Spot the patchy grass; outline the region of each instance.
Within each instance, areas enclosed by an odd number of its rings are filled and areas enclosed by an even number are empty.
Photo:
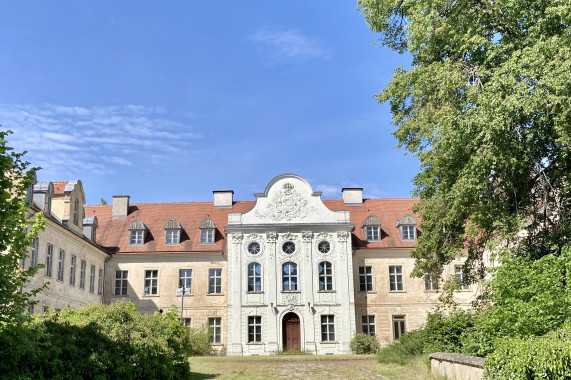
[[[274,356],[224,357],[194,357],[190,359],[191,370],[193,379],[370,379],[393,380],[430,380],[437,379],[430,374],[420,357],[413,359],[403,366],[394,364],[380,364],[374,355],[328,355],[324,356],[306,355],[278,355]]]

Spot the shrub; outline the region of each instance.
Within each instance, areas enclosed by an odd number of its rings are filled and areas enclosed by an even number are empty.
[[[210,339],[211,333],[208,327],[205,326],[200,328],[189,328],[190,342],[190,356],[202,356],[211,355],[213,351],[212,346]]]
[[[380,346],[375,336],[366,334],[358,333],[360,334],[356,334],[350,344],[350,347],[353,353],[358,354],[376,354],[380,350]]]
[[[427,339],[427,334],[424,328],[403,334],[399,340],[381,349],[378,355],[378,361],[382,363],[394,363],[404,365],[411,357],[422,355],[425,350],[425,346]]]
[[[462,310],[454,310],[449,315],[445,315],[440,312],[429,313],[425,327],[427,351],[434,352],[440,352],[467,353],[464,346],[466,335],[471,333],[475,322],[475,318],[473,312]]]

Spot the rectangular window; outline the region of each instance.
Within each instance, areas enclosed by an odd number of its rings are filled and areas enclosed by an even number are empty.
[[[213,244],[214,242],[214,229],[202,229],[201,232],[201,244]]]
[[[86,267],[86,263],[83,259],[81,262],[80,271],[80,281],[79,288],[81,289],[85,289],[85,277]]]
[[[321,318],[321,327],[322,341],[325,342],[331,342],[335,341],[335,337],[334,316],[332,315],[322,315]]]
[[[90,270],[90,285],[89,290],[90,292],[94,292],[95,288],[95,266],[93,265],[91,265]]]
[[[31,259],[30,266],[34,267],[37,266],[38,262],[38,247],[39,243],[38,238],[34,238],[32,242],[31,252],[30,257]]]
[[[370,266],[365,266],[363,267],[359,267],[359,275],[360,287],[360,291],[364,292],[368,292],[373,290],[372,281],[372,267]]]
[[[216,344],[220,344],[221,342],[221,318],[209,318],[210,338],[211,343]]]
[[[115,273],[114,296],[126,296],[127,294],[128,276],[128,271],[124,270],[116,270]]]
[[[405,316],[400,315],[402,316],[394,316],[392,317],[393,323],[393,334],[394,340],[398,340],[406,331],[405,320]]]
[[[72,254],[70,268],[70,273],[69,284],[73,286],[75,285],[76,269],[76,256]]]
[[[47,244],[47,248],[45,266],[45,276],[47,277],[51,277],[52,275],[52,261],[53,251],[53,247],[51,244]]]
[[[261,342],[261,316],[251,316],[249,317],[248,318],[248,341],[249,343],[256,342]]]
[[[403,285],[402,266],[389,266],[390,280],[390,291],[403,291]]]
[[[32,304],[28,306],[28,313],[30,314],[34,314],[34,304]]]
[[[415,240],[415,231],[416,227],[413,225],[403,225],[402,228],[402,239],[405,240]]]
[[[464,283],[463,266],[461,265],[456,265],[455,268],[455,275],[457,279],[458,285],[459,285],[461,290],[468,290],[470,289],[470,285]]]
[[[191,318],[183,318],[181,321],[183,326],[186,327],[191,327]]]
[[[47,306],[43,306],[42,310],[43,311],[41,312],[45,314],[49,312],[49,307]]]
[[[292,262],[287,262],[282,265],[282,272],[283,270],[282,277],[283,291],[298,291],[297,282],[298,284],[297,264]]]
[[[63,281],[64,273],[64,265],[65,255],[65,251],[60,249],[59,254],[58,265],[57,280],[59,281]]]
[[[147,295],[157,295],[158,293],[158,270],[149,270],[145,271],[145,281],[144,294]]]
[[[221,272],[222,274],[222,269],[218,268],[214,269],[209,269],[209,294],[221,294],[221,287],[222,277]]]
[[[367,241],[376,241],[380,240],[379,237],[379,233],[380,227],[376,226],[367,226],[366,228],[365,226],[366,232],[366,237]]]
[[[261,283],[261,264],[253,262],[248,265],[248,292],[262,292]]]
[[[431,274],[427,271],[424,272],[425,287],[425,291],[437,291],[439,286],[438,276]]]
[[[373,337],[376,333],[375,322],[375,317],[371,315],[366,315],[368,316],[362,316],[362,331],[364,334],[373,335]]]
[[[99,275],[98,280],[98,290],[97,294],[100,295],[102,295],[103,287],[103,269],[99,269],[98,274]]]
[[[192,270],[190,269],[183,269],[179,270],[179,288],[183,288],[185,289],[185,293],[191,293],[192,289]]]
[[[134,230],[130,231],[130,238],[129,245],[143,245],[143,241],[144,231],[142,230]]]
[[[333,290],[333,284],[332,263],[325,261],[318,264],[318,273],[319,287],[319,291],[329,291]]]
[[[168,245],[175,245],[179,244],[179,236],[180,230],[176,229],[170,229],[166,230],[166,236],[165,243]]]

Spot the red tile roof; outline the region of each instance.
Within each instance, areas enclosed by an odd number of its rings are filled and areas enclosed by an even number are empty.
[[[52,183],[54,187],[54,195],[64,195],[64,192],[65,188],[69,181],[59,181],[57,182],[52,182]]]
[[[215,208],[212,202],[150,203],[129,204],[129,215],[125,218],[112,218],[112,205],[103,205],[85,206],[85,216],[96,216],[98,220],[97,243],[109,251],[115,253],[160,253],[183,252],[222,252],[226,250],[226,235],[223,229],[228,223],[228,214],[248,211],[255,205],[254,201],[235,202],[232,208]],[[405,215],[411,213],[411,207],[419,200],[412,198],[388,198],[386,199],[365,199],[362,205],[354,206],[345,206],[342,200],[323,200],[324,204],[332,210],[350,210],[350,222],[356,226],[353,232],[353,247],[361,249],[404,248],[414,248],[415,242],[402,242],[396,226],[397,221]],[[366,242],[361,225],[370,214],[377,215],[381,222],[381,242]],[[128,229],[132,220],[140,220],[148,227],[144,246],[130,246]],[[174,217],[183,227],[180,245],[165,245],[165,223]],[[217,226],[215,243],[211,245],[201,245],[199,225],[204,218],[211,218]],[[54,187],[60,183],[54,181]]]

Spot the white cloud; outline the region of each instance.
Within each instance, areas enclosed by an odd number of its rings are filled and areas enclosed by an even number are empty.
[[[152,165],[168,157],[168,153],[186,151],[193,141],[203,138],[201,134],[193,131],[191,127],[169,117],[167,111],[162,108],[147,107],[132,105],[100,107],[72,107],[48,104],[38,105],[17,104],[15,105],[0,105],[0,121],[2,130],[10,129],[15,133],[8,137],[8,145],[14,147],[16,151],[29,151],[25,158],[35,166],[41,166],[43,174],[50,175],[77,177],[77,170],[102,174],[112,172],[118,167],[132,166],[134,162]]]
[[[315,186],[316,191],[321,191],[323,196],[327,198],[332,197],[336,197],[337,199],[340,195],[341,189],[337,186],[325,184],[319,184]]]
[[[322,58],[326,57],[326,52],[320,45],[317,40],[305,36],[295,30],[278,31],[260,30],[251,36],[251,40],[270,49],[268,52],[273,60],[294,59],[301,60],[299,59]]]

